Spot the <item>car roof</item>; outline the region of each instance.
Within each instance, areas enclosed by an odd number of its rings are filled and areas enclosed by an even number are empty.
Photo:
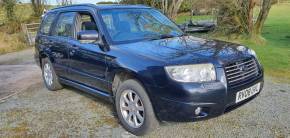
[[[132,5],[116,4],[76,4],[78,5],[63,6],[55,8],[50,10],[49,12],[58,11],[74,9],[83,8],[94,8],[98,10],[107,9],[122,9],[139,8],[150,8],[150,7],[143,5]]]

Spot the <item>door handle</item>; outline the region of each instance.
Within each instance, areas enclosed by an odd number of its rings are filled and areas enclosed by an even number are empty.
[[[70,56],[73,56],[79,48],[78,46],[74,45],[72,45],[71,48],[72,49],[68,51],[71,51],[69,52]]]

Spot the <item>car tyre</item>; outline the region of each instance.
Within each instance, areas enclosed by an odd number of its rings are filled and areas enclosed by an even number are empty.
[[[121,83],[116,93],[115,102],[116,109],[118,117],[120,121],[120,122],[125,129],[135,135],[140,136],[144,135],[150,132],[160,125],[156,118],[152,105],[148,96],[145,90],[141,84],[136,80],[132,79],[130,79]]]
[[[42,58],[42,75],[44,82],[45,86],[51,91],[54,91],[62,89],[63,87],[59,81],[59,79],[55,72],[55,71],[49,59],[48,58],[44,58],[43,60]]]

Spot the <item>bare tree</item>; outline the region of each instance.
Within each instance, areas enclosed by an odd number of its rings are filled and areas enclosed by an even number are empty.
[[[162,6],[161,7],[163,12],[168,16],[173,19],[176,18],[178,12],[182,3],[185,0],[162,0],[161,3]]]
[[[57,0],[58,5],[64,6],[68,5],[72,5],[72,3],[73,5],[72,0]]]
[[[263,26],[266,20],[270,10],[272,2],[270,1],[272,0],[263,0],[262,5],[262,7],[256,22],[254,27],[255,27],[253,31],[253,34],[256,36],[260,35],[262,31]]]
[[[46,0],[31,0],[32,7],[34,12],[34,16],[38,17],[42,15],[45,8]]]
[[[219,31],[223,31],[226,35],[233,34],[240,35],[242,34],[248,36],[254,40],[258,42],[262,42],[260,38],[263,25],[267,17],[271,7],[272,1],[273,0],[261,0],[261,9],[260,9],[258,18],[255,21],[254,16],[254,9],[257,4],[258,6],[257,0],[219,0],[219,11],[217,19],[218,27]]]

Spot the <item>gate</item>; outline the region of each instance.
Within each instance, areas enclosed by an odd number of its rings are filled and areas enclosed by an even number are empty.
[[[40,23],[32,23],[28,24],[22,24],[22,29],[25,34],[27,41],[28,44],[30,45],[34,45],[35,41],[35,38],[40,25]]]

